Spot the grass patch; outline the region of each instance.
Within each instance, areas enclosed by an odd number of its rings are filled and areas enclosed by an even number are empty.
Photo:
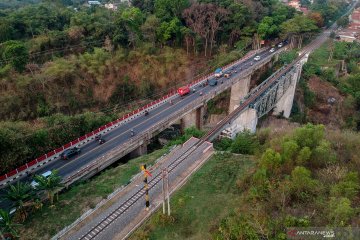
[[[141,163],[144,163],[153,165],[156,159],[168,151],[169,147],[161,149],[135,159],[131,160],[127,163],[105,171],[99,175],[89,180],[81,182],[73,186],[67,191],[59,195],[59,201],[55,202],[55,207],[50,208],[48,204],[44,205],[42,209],[30,214],[28,218],[24,223],[20,230],[20,239],[39,239],[49,239],[59,231],[76,220],[79,217],[86,211],[96,206],[96,204],[106,197],[117,188],[127,183],[131,178],[134,175],[140,171],[139,167]]]
[[[227,153],[215,155],[197,172],[191,177],[190,181],[171,198],[172,214],[173,218],[169,218],[162,215],[161,209],[155,214],[139,229],[135,232],[131,238],[132,240],[145,239],[169,239],[173,240],[178,239],[210,239],[211,235],[212,229],[216,228],[220,219],[229,214],[237,205],[239,196],[236,181],[244,174],[246,170],[253,166],[254,162],[251,156],[234,155]]]

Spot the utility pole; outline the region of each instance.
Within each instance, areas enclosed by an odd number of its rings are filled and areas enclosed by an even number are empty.
[[[167,200],[167,209],[169,217],[170,215],[170,201],[169,184],[169,175],[168,170],[169,169],[166,168],[162,169],[162,181],[163,199],[163,214],[166,214],[166,198]]]

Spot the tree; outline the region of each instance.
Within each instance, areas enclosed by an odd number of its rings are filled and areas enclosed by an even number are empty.
[[[229,13],[226,9],[219,7],[215,6],[217,5],[213,5],[211,6],[212,10],[209,10],[209,17],[208,21],[210,26],[210,56],[212,55],[213,43],[214,45],[216,33],[221,29],[221,24],[226,20]]]
[[[282,144],[282,157],[284,162],[293,162],[296,158],[297,153],[298,155],[299,148],[298,144],[294,140],[290,140],[285,142]]]
[[[4,196],[4,198],[10,200],[15,206],[17,210],[20,214],[23,221],[25,220],[27,214],[25,208],[24,210],[24,205],[26,201],[30,200],[30,199],[32,195],[32,190],[31,186],[27,183],[24,183],[19,181],[14,185],[10,185],[8,190],[7,191]]]
[[[139,38],[140,32],[141,34],[140,28],[143,23],[144,19],[144,16],[140,9],[135,7],[129,7],[131,8],[126,8],[121,14],[121,18],[120,20],[124,25],[128,33],[129,40],[130,44],[134,47]]]
[[[2,237],[5,239],[10,239],[17,238],[18,236],[18,234],[16,228],[20,226],[21,225],[13,222],[13,217],[11,217],[10,213],[2,209],[0,209],[0,235]],[[2,232],[3,234],[3,236],[1,234]]]
[[[309,196],[309,194],[313,194],[318,186],[318,182],[315,180],[311,178],[311,172],[307,169],[306,168],[301,166],[297,166],[291,173],[291,185],[292,193],[298,198],[302,200],[308,200]]]
[[[310,12],[308,15],[309,18],[315,21],[316,24],[319,28],[324,26],[324,20],[320,12]]]
[[[157,33],[159,26],[160,28],[160,19],[158,18],[154,15],[149,15],[146,20],[144,24],[141,26],[141,30],[143,35],[145,39],[149,41],[155,46],[156,40],[156,31]]]
[[[248,131],[244,131],[244,132],[239,133],[236,137],[231,146],[231,150],[233,153],[248,154],[254,154],[259,145],[259,143],[255,134],[253,134]]]
[[[57,171],[52,171],[51,175],[50,175],[47,177],[45,177],[41,175],[36,175],[34,178],[38,185],[36,188],[40,190],[44,190],[46,192],[51,205],[53,205],[54,196],[63,185],[61,182],[62,180],[63,179],[59,176],[58,175]]]
[[[189,55],[189,47],[192,43],[194,45],[195,38],[194,34],[192,30],[188,28],[183,26],[180,30],[182,35],[184,38],[186,45],[187,55]]]
[[[203,38],[205,42],[204,47],[205,52],[205,56],[207,56],[208,45],[210,41],[211,48],[210,46],[210,56],[211,54],[212,48],[216,33],[220,28],[221,23],[225,20],[228,14],[228,11],[213,4],[202,4],[194,3],[188,8],[183,11],[183,16],[188,26],[196,33]]]
[[[314,21],[306,16],[302,15],[297,15],[293,18],[288,20],[280,25],[281,32],[283,38],[290,38],[292,48],[293,46],[294,48],[295,40],[297,40],[298,44],[298,48],[301,48],[302,42],[304,35],[308,34],[318,29],[316,26]]]
[[[169,21],[176,17],[176,18],[180,18],[183,11],[183,10],[189,6],[189,0],[155,0],[155,15],[162,21]]]
[[[297,154],[296,163],[299,165],[305,165],[310,159],[311,155],[311,151],[309,147],[305,147],[300,150],[298,156]]]
[[[19,72],[21,72],[25,70],[25,65],[27,64],[28,60],[29,57],[28,52],[24,44],[19,41],[15,41],[11,40],[4,43],[3,48],[3,58],[7,63],[11,64],[13,68]]]
[[[178,18],[174,18],[169,22],[162,22],[157,32],[159,40],[162,44],[164,44],[170,40],[173,39],[180,41],[181,33],[181,23],[179,19]]]
[[[272,17],[266,16],[261,21],[258,26],[257,31],[259,35],[262,39],[267,39],[276,37],[278,33],[279,29],[278,25],[277,25]]]
[[[14,34],[14,30],[10,22],[5,20],[6,19],[1,19],[0,24],[0,43],[7,41],[11,39],[13,39],[12,38]]]
[[[310,124],[305,125],[304,127],[298,128],[295,130],[293,138],[295,139],[297,143],[301,148],[306,147],[310,147],[308,148],[313,149],[317,147],[324,138],[325,132],[325,127],[322,125],[315,125],[308,123]]]
[[[282,164],[281,155],[270,148],[268,148],[262,156],[260,162],[260,166],[265,168],[266,169],[271,173],[277,172],[281,165]]]

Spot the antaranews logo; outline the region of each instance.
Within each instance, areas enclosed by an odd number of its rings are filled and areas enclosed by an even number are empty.
[[[340,228],[318,227],[309,227],[307,228],[288,228],[286,232],[287,237],[288,239],[299,240],[326,239],[330,239],[343,240],[360,239],[360,228],[349,227],[347,228]]]

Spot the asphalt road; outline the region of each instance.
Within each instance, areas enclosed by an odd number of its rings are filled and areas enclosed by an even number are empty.
[[[134,129],[135,134],[147,131],[151,127],[155,125],[164,118],[178,111],[183,108],[188,104],[201,97],[199,93],[200,89],[205,94],[216,90],[218,86],[211,86],[199,87],[195,93],[191,93],[183,97],[177,96],[173,101],[172,105],[166,103],[150,111],[148,116],[142,116],[134,119],[122,125],[117,127],[102,136],[107,141],[101,145],[94,141],[82,146],[80,155],[74,157],[68,160],[59,159],[49,163],[35,173],[36,174],[40,174],[50,170],[57,170],[60,176],[65,177],[85,166],[95,159],[104,155],[108,152],[131,139],[131,134],[130,130]],[[246,69],[257,66],[257,61],[254,60],[254,55],[247,60],[232,67],[232,73],[229,79],[223,77],[218,80],[228,81],[230,79],[239,78],[242,76],[242,72]],[[267,50],[266,50],[258,54],[261,58],[261,59],[267,56],[275,54],[277,52],[271,53]],[[0,208],[4,208],[9,209],[9,202],[2,199],[0,202]],[[0,190],[0,197],[1,197],[6,189]],[[28,177],[21,180],[24,181],[32,181]],[[237,69],[237,73],[233,72]],[[208,79],[215,78],[216,77],[211,77]],[[277,46],[275,49],[278,50]]]

